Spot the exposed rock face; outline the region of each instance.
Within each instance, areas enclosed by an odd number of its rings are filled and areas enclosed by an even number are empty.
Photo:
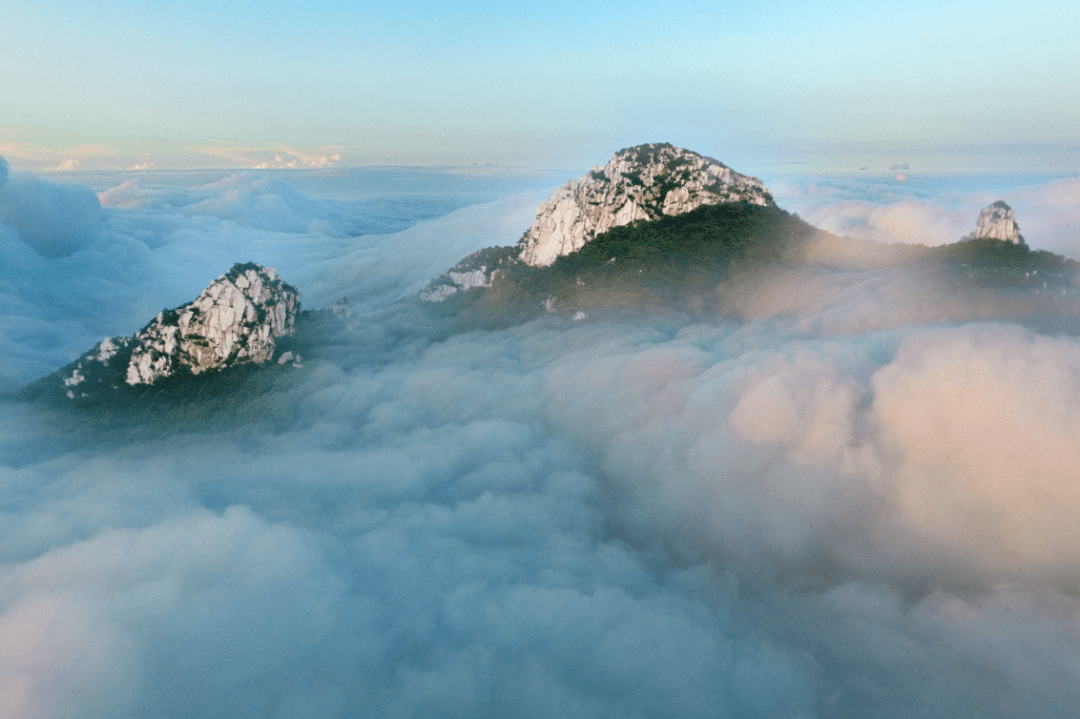
[[[250,263],[236,265],[209,285],[196,300],[175,309],[164,312],[132,338],[134,345],[124,378],[128,385],[149,384],[171,375],[181,368],[186,368],[194,374],[246,362],[262,363],[271,358],[275,348],[275,339],[292,334],[296,317],[300,309],[299,292],[279,278],[274,270]]]
[[[1014,215],[1013,209],[1003,201],[996,201],[981,211],[978,218],[976,232],[967,238],[974,239],[995,239],[1018,244],[1024,242]]]
[[[20,394],[28,399],[42,398],[48,401],[64,397],[79,403],[92,403],[115,395],[117,390],[145,387],[183,370],[194,375],[249,362],[261,364],[276,361],[278,365],[302,366],[302,358],[296,351],[280,347],[277,340],[293,334],[300,311],[299,292],[279,278],[274,270],[250,263],[236,265],[209,285],[195,300],[175,309],[164,311],[134,336],[107,338],[67,366],[22,389]]]
[[[517,245],[518,259],[530,265],[545,266],[552,264],[557,257],[576,251],[597,235],[613,227],[626,225],[638,220],[649,220],[686,213],[700,206],[744,201],[757,205],[773,205],[773,200],[759,179],[739,174],[717,161],[665,143],[627,148],[616,153],[603,169],[596,168],[576,181],[571,181],[554,192],[540,207],[535,221]]]
[[[459,292],[479,287],[490,287],[494,271],[505,261],[512,258],[513,248],[501,247],[483,249],[466,256],[454,267],[434,280],[423,290],[419,293],[419,299],[428,302],[443,302]]]
[[[476,287],[486,287],[491,285],[491,278],[489,268],[485,265],[480,265],[475,268],[462,271],[450,270],[445,274],[445,282],[434,283],[420,293],[420,299],[424,301],[444,301],[461,290],[466,290]]]

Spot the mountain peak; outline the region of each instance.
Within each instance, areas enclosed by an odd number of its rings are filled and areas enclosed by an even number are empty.
[[[517,245],[518,258],[527,265],[548,266],[558,257],[578,250],[588,241],[609,229],[642,220],[649,221],[690,212],[700,206],[741,202],[764,206],[774,204],[760,179],[738,174],[718,161],[667,143],[651,143],[618,150],[603,168],[595,167],[576,181],[570,181],[558,189],[539,208],[536,219]]]
[[[106,338],[74,362],[29,386],[23,393],[28,399],[64,396],[79,402],[94,402],[125,387],[138,389],[178,374],[198,375],[209,370],[218,370],[246,363],[262,364],[273,358],[279,340],[294,333],[295,323],[300,312],[299,291],[279,278],[274,269],[251,263],[238,263],[207,286],[195,300],[171,310],[164,310],[134,336]],[[279,364],[291,360],[299,367],[299,355],[279,353]]]
[[[135,346],[127,368],[126,381],[128,385],[149,384],[171,375],[183,366],[194,374],[249,361],[261,364],[272,356],[277,338],[292,334],[296,315],[299,311],[299,292],[279,278],[275,270],[252,263],[238,263],[210,284],[195,300],[173,310],[164,311],[134,337]]]
[[[967,236],[972,239],[994,239],[1019,244],[1023,243],[1015,217],[1014,210],[1004,201],[998,200],[985,208],[979,213],[975,234]]]

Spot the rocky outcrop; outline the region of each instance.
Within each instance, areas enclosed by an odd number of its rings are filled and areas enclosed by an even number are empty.
[[[195,300],[173,310],[165,310],[133,337],[109,337],[67,366],[20,390],[17,395],[30,400],[67,401],[89,404],[117,395],[118,390],[144,388],[178,373],[193,375],[247,363],[302,366],[302,358],[293,348],[280,346],[280,340],[294,334],[300,312],[299,291],[279,278],[274,270],[250,263],[236,265],[209,285]],[[284,344],[292,346],[297,343],[291,338]]]
[[[598,235],[612,228],[687,213],[704,205],[744,202],[760,206],[774,206],[773,199],[759,179],[739,174],[715,160],[666,143],[654,143],[619,150],[603,168],[595,167],[587,174],[558,188],[539,208],[535,221],[515,246],[483,249],[466,257],[454,267],[431,282],[419,295],[420,301],[442,302],[474,288],[490,287],[500,267],[520,263],[532,266],[549,266],[560,256],[570,254]]]
[[[434,282],[422,291],[419,296],[422,301],[443,301],[460,291],[480,287],[488,287],[491,283],[491,274],[490,269],[487,265],[481,264],[473,268],[463,268],[459,272],[457,266],[440,277],[440,281]]]
[[[559,188],[539,208],[536,219],[517,245],[517,258],[528,265],[545,266],[552,264],[557,257],[576,251],[593,238],[611,228],[642,220],[648,221],[689,212],[701,206],[745,201],[757,205],[773,205],[773,200],[759,179],[739,174],[717,161],[666,143],[642,145],[621,150],[602,168],[595,167],[586,175]]]
[[[293,333],[295,320],[300,308],[298,291],[280,279],[272,268],[247,263],[237,265],[213,282],[193,301],[173,310],[165,311],[132,338],[134,345],[124,378],[128,385],[151,384],[184,368],[195,374],[246,362],[264,363],[273,356],[276,339]]]
[[[419,300],[427,302],[442,302],[459,293],[470,289],[490,286],[494,272],[506,261],[512,260],[513,248],[505,247],[494,247],[481,250],[466,256],[454,267],[434,280],[423,290],[419,293]]]
[[[981,211],[977,220],[977,230],[963,239],[993,239],[1018,244],[1024,243],[1012,208],[1003,201],[996,201]]]

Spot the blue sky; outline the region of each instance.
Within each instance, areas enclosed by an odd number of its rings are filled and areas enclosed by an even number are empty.
[[[581,167],[603,162],[618,147],[663,139],[703,152],[757,175],[785,163],[807,170],[882,170],[908,162],[915,170],[1073,169],[1080,165],[1080,53],[1075,52],[1080,12],[1073,4],[1049,3],[810,2],[794,1],[771,3],[597,3],[585,8],[569,2],[392,4],[373,7],[351,3],[262,3],[6,2],[0,11],[5,37],[0,54],[0,151],[15,169],[312,166],[335,164],[495,165],[506,168]]]

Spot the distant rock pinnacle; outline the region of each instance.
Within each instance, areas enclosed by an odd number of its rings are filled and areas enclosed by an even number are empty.
[[[1016,244],[1023,243],[1015,217],[1013,209],[1003,201],[996,201],[981,211],[978,218],[976,232],[967,238],[972,239],[996,239]]]
[[[757,205],[772,205],[773,201],[760,180],[739,174],[717,161],[666,143],[656,143],[619,150],[602,169],[596,167],[576,181],[570,181],[556,191],[540,207],[535,221],[517,245],[519,259],[529,265],[544,266],[552,264],[557,257],[576,251],[595,236],[611,228],[642,220],[656,220],[663,216],[680,215],[701,206],[744,201]]]

